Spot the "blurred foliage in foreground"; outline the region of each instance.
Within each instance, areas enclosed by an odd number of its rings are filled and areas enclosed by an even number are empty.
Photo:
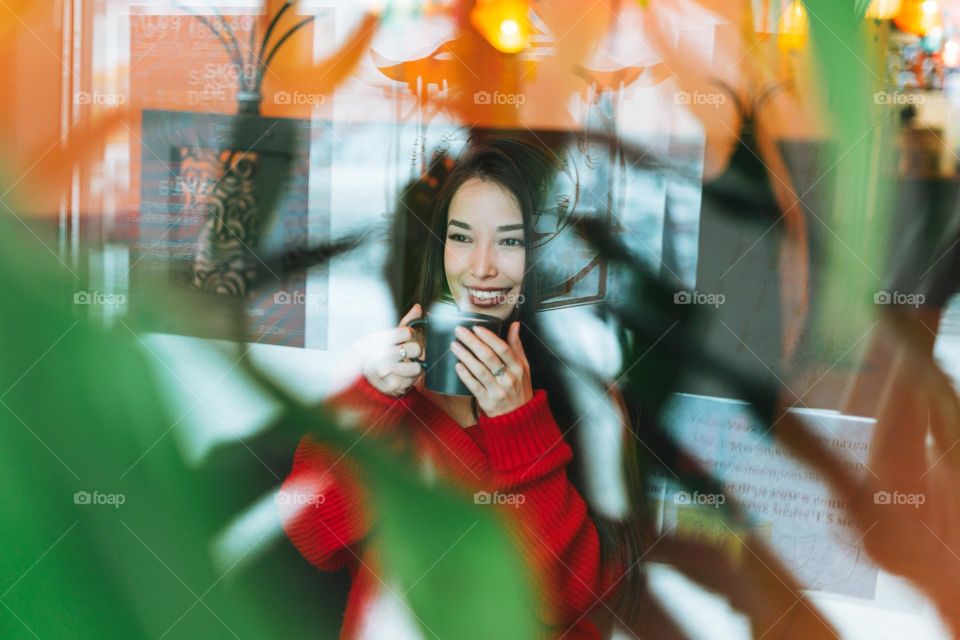
[[[0,514],[0,633],[4,637],[226,638],[336,635],[342,610],[331,581],[327,600],[302,586],[315,578],[288,548],[270,544],[283,535],[271,508],[239,551],[225,556],[215,549],[234,516],[265,497],[263,490],[274,483],[237,443],[196,467],[187,464],[174,436],[176,422],[152,373],[146,344],[123,322],[108,330],[79,319],[72,299],[80,278],[48,248],[56,243],[42,226],[13,219],[19,203],[9,202],[11,216],[0,221],[0,299],[4,300],[0,356],[0,478],[4,497]],[[955,392],[931,356],[940,309],[864,317],[870,283],[850,251],[872,263],[881,252],[882,233],[861,234],[861,227],[883,218],[884,196],[871,200],[856,124],[867,90],[855,64],[825,64],[823,82],[832,97],[842,150],[834,156],[844,187],[833,206],[848,213],[829,247],[828,318],[846,297],[857,301],[853,335],[873,328],[884,384],[861,392],[883,393],[871,466],[875,478],[855,478],[784,410],[794,401],[775,376],[749,376],[702,347],[694,308],[671,304],[673,289],[638,263],[605,227],[580,220],[582,233],[630,284],[630,296],[602,306],[622,326],[623,394],[642,411],[630,427],[647,448],[645,469],[670,468],[694,488],[709,490],[717,484],[669,440],[660,423],[660,412],[681,375],[692,371],[718,377],[752,405],[765,426],[796,458],[821,473],[847,508],[870,557],[887,571],[908,578],[934,602],[955,633],[959,631],[960,571],[948,555],[960,552],[960,516],[955,495],[960,449],[955,447],[960,416]],[[427,632],[441,638],[530,638],[534,627],[531,588],[519,577],[517,556],[494,517],[448,491],[422,483],[409,461],[399,460],[335,427],[322,408],[305,406],[254,366],[239,339],[228,370],[271,396],[281,407],[277,420],[259,437],[258,448],[288,457],[301,433],[313,429],[323,440],[347,448],[368,472],[381,515],[380,538],[390,585],[406,595],[412,611]],[[666,538],[651,546],[649,559],[668,562],[748,616],[754,635],[806,639],[835,636],[835,631],[761,539],[746,537],[742,557],[736,562],[709,544]],[[862,49],[863,33],[845,3],[811,0],[813,40],[828,61]],[[880,508],[870,498],[878,490],[923,492],[928,498],[922,508]],[[146,314],[174,313],[184,301],[158,284]],[[744,517],[738,504],[723,509],[724,522],[734,528]],[[651,601],[647,620],[668,617]],[[644,153],[627,150],[627,161],[640,161]],[[315,265],[336,252],[319,251]],[[438,549],[450,549],[438,563]]]

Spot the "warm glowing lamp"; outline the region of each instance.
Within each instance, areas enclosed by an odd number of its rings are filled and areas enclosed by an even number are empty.
[[[807,41],[809,28],[807,11],[801,0],[793,0],[781,17],[778,26],[778,48],[783,51],[797,50],[803,48]]]
[[[938,0],[905,0],[899,14],[895,17],[894,21],[899,30],[921,36],[927,35],[930,31],[943,26],[942,16]]]
[[[525,0],[478,0],[470,15],[471,22],[483,37],[493,46],[500,51],[506,53],[517,53],[529,47],[529,37],[531,33],[531,27],[529,19],[529,6]]]
[[[902,6],[902,0],[872,0],[866,12],[866,17],[876,20],[881,21],[889,20],[894,18],[900,13]]]

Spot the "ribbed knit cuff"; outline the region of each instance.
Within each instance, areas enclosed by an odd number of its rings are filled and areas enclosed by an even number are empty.
[[[322,569],[333,569],[337,567],[328,566],[334,554],[365,535],[367,528],[366,514],[364,508],[366,493],[362,485],[353,482],[346,474],[345,470],[334,470],[330,473],[306,466],[302,466],[293,472],[283,485],[278,509],[283,526],[289,538],[312,564]]]
[[[410,392],[398,398],[383,393],[370,384],[364,376],[360,375],[349,387],[328,399],[328,405],[339,411],[348,413],[346,418],[363,422],[375,421],[374,432],[379,433],[389,431],[391,426],[407,415],[407,409],[413,400],[413,394]],[[352,416],[348,415],[355,412],[360,414]]]
[[[538,460],[553,447],[564,446],[562,435],[554,419],[547,400],[547,393],[542,390],[535,390],[534,396],[528,403],[509,413],[491,417],[480,414],[477,427],[480,429],[493,469],[502,471],[513,470]]]

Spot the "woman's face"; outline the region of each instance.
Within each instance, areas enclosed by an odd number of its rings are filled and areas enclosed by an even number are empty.
[[[460,310],[481,313],[506,319],[518,303],[524,274],[526,253],[521,210],[517,201],[510,193],[494,182],[471,178],[456,191],[448,211],[444,256],[445,274],[450,291]]]

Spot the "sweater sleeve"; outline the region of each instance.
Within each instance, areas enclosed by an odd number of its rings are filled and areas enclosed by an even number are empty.
[[[371,385],[364,376],[360,375],[348,387],[328,398],[324,404],[333,409],[345,420],[359,425],[363,432],[368,431],[373,435],[383,435],[392,431],[394,427],[408,417],[413,395],[409,392],[399,398],[386,395]]]
[[[282,485],[277,500],[283,527],[290,540],[310,563],[323,570],[336,570],[347,564],[351,557],[349,547],[363,539],[369,530],[369,523],[364,510],[365,492],[357,477],[357,470],[349,459],[339,456],[334,448],[315,442],[309,434],[301,440],[294,456],[293,469]]]
[[[567,477],[566,467],[572,459],[572,453],[552,415],[545,391],[537,390],[532,400],[513,412],[492,418],[481,415],[478,421],[480,435],[491,462],[493,490],[506,496],[498,501],[519,536],[522,548],[544,593],[544,621],[548,627],[566,629],[573,627],[587,638],[593,635],[583,627],[592,627],[585,616],[598,603],[601,593],[599,536],[595,525],[588,514],[585,502]]]
[[[370,530],[372,518],[368,508],[367,492],[362,481],[361,471],[349,454],[342,454],[337,448],[317,442],[308,434],[302,438],[294,455],[292,471],[283,483],[277,497],[281,520],[286,533],[292,542],[309,562],[322,570],[336,570],[347,564],[353,556],[352,546],[361,541]],[[351,386],[327,400],[327,405],[336,411],[341,418],[357,424],[358,435],[380,437],[390,433],[404,416],[410,397],[394,398],[381,393],[360,376]]]

